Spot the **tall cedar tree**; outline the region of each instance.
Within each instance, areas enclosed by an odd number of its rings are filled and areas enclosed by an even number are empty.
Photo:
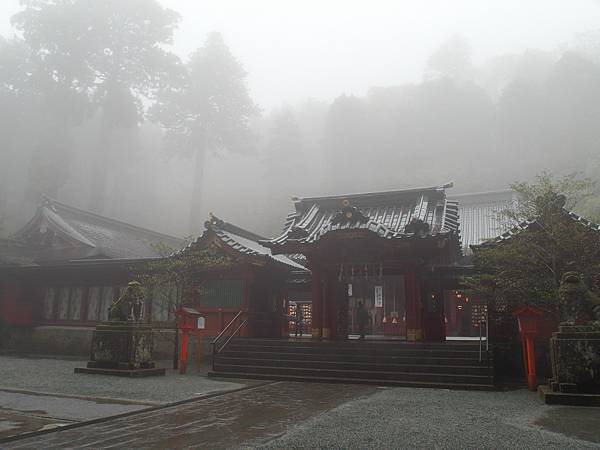
[[[173,32],[177,25],[179,16],[174,12],[164,8],[155,0],[22,0],[23,10],[12,18],[13,25],[22,32],[24,40],[32,50],[32,56],[37,65],[57,87],[59,93],[84,95],[90,113],[98,107],[103,113],[95,160],[93,165],[90,208],[98,212],[103,211],[107,177],[110,165],[107,153],[107,138],[114,128],[134,128],[144,113],[143,100],[151,98],[156,91],[178,75],[179,58],[164,49],[164,45],[172,43]]]
[[[259,113],[259,109],[250,97],[246,84],[246,73],[240,63],[231,53],[219,33],[210,33],[204,46],[194,53],[187,64],[185,77],[180,85],[168,87],[160,92],[157,103],[153,108],[153,117],[162,124],[166,131],[166,149],[179,151],[195,158],[195,167],[190,220],[190,232],[195,233],[201,230],[203,222],[201,215],[201,201],[203,185],[203,173],[207,153],[225,151],[240,152],[247,151],[255,146],[255,139],[249,128],[249,120]]]

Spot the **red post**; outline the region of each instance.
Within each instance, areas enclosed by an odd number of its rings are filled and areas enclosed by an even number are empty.
[[[527,359],[527,381],[528,387],[532,392],[537,390],[536,363],[534,341],[534,337],[532,334],[528,334],[525,336]]]
[[[404,274],[405,278],[406,304],[406,337],[407,341],[422,341],[422,336],[420,306],[420,293],[419,280],[415,268],[408,268]]]
[[[321,337],[322,331],[322,284],[321,273],[318,267],[311,267],[312,273],[312,317],[311,330],[310,330],[313,339],[317,339]]]
[[[533,391],[537,390],[536,364],[534,338],[538,333],[538,323],[543,312],[540,309],[527,306],[516,309],[514,314],[517,318],[519,327],[519,331],[522,339],[524,366],[528,388]]]
[[[180,352],[180,364],[179,366],[180,370],[180,374],[185,374],[186,372],[188,350],[189,330],[182,330],[182,334]]]

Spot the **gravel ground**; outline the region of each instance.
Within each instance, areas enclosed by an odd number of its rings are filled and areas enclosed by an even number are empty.
[[[181,375],[176,371],[168,368],[166,377],[128,378],[74,373],[74,367],[85,367],[86,361],[55,359],[27,358],[0,356],[0,390],[9,390],[68,395],[81,397],[104,398],[140,401],[150,404],[167,403],[214,392],[236,389],[244,386],[244,384],[214,380],[198,375],[196,370],[192,368],[187,375]],[[164,362],[162,367],[168,367],[168,362]]]
[[[405,448],[492,449],[537,449],[600,448],[600,408],[584,408],[544,405],[535,394],[525,390],[502,392],[481,392],[399,388],[382,389],[373,396],[349,402],[298,425],[264,447],[275,449],[338,448],[375,449]],[[575,426],[559,429],[547,423],[547,416],[560,416],[563,412],[571,418],[576,417]]]

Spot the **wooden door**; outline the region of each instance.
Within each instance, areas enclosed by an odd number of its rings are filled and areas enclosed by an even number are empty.
[[[429,291],[423,300],[423,311],[422,315],[424,335],[424,340],[429,341],[437,342],[445,340],[444,307],[443,296],[441,292]]]

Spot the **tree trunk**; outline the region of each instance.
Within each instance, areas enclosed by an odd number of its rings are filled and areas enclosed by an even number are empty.
[[[103,111],[103,115],[99,129],[98,144],[94,150],[93,161],[93,166],[91,169],[91,188],[89,206],[90,211],[103,215],[105,206],[106,187],[108,175],[108,161],[110,150],[110,138],[111,128],[106,122]]]
[[[194,175],[190,214],[190,221],[189,226],[190,234],[196,236],[202,231],[204,222],[206,218],[202,217],[202,197],[203,189],[204,169],[206,152],[204,148],[199,148],[196,152],[196,161]]]

